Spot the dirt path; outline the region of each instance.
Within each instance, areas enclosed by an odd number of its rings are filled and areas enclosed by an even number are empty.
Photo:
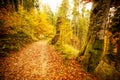
[[[46,41],[40,41],[29,45],[24,48],[23,48],[18,52],[14,53],[12,52],[10,57],[7,57],[0,59],[0,80],[86,80],[87,76],[89,78],[93,78],[90,75],[80,70],[80,66],[74,61],[72,60],[67,62],[62,60],[61,55],[57,54],[53,46],[49,45]]]

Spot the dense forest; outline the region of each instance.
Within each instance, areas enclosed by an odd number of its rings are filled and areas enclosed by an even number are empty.
[[[120,80],[120,0],[72,0],[72,7],[70,4],[70,0],[62,0],[61,4],[57,8],[56,12],[53,12],[49,4],[42,4],[42,0],[0,0],[0,80]],[[86,6],[91,2],[92,8],[87,9]],[[29,66],[33,67],[29,69]],[[27,73],[27,69],[28,71],[30,73]],[[39,68],[36,67],[41,67]]]

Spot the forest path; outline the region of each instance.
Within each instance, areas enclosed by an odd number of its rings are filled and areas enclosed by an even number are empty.
[[[91,80],[93,80],[93,78],[93,77],[85,72],[81,71],[80,68],[79,64],[73,60],[67,61],[63,61],[63,60],[60,54],[57,54],[53,46],[48,44],[47,42],[43,40],[43,41],[36,42],[26,46],[27,47],[23,48],[18,52],[12,52],[10,57],[1,58],[0,61],[0,80],[86,80],[86,78],[92,78]]]

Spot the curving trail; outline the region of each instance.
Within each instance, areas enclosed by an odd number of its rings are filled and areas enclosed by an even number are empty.
[[[83,72],[80,68],[79,64],[77,64],[74,60],[64,61],[63,60],[60,54],[57,54],[53,46],[48,44],[47,42],[43,40],[43,41],[36,42],[26,46],[27,47],[23,48],[18,52],[11,52],[11,56],[0,59],[0,80],[86,80],[86,78],[89,78],[91,80],[95,80],[95,78],[85,72]]]

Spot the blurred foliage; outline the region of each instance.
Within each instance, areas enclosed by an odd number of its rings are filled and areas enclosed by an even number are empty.
[[[90,13],[91,12],[87,11],[82,14],[80,14],[80,17],[78,23],[79,27],[78,25],[78,31],[79,29],[78,35],[80,42],[80,50],[81,54],[80,52],[81,55],[86,45],[87,37],[89,24],[89,17]],[[88,14],[84,17],[82,15],[84,14]]]
[[[58,42],[58,44],[68,43],[73,34],[70,24],[70,22],[66,20],[62,19],[62,21],[60,22],[62,22],[59,27],[60,31],[60,35],[59,33],[60,36]]]
[[[64,57],[65,55],[65,58],[70,59],[76,59],[77,58],[79,54],[79,50],[75,49],[73,46],[66,44],[65,43],[62,47],[63,53],[62,53]]]
[[[88,24],[88,17],[81,16],[84,14],[77,15],[78,19],[77,23],[74,23],[79,31],[76,36],[74,33],[74,29],[72,27],[71,21],[72,20],[68,19],[67,13],[68,15],[69,7],[68,9],[69,4],[68,1],[65,1],[63,0],[63,2],[59,8],[57,13],[53,14],[50,7],[48,5],[44,5],[43,8],[43,10],[38,10],[30,8],[31,9],[27,10],[26,7],[19,6],[18,9],[18,11],[14,11],[12,5],[8,5],[8,7],[0,9],[0,35],[6,37],[1,37],[0,42],[1,40],[0,47],[1,47],[0,51],[4,53],[8,52],[12,50],[19,50],[19,47],[29,42],[36,41],[43,39],[50,41],[56,36],[54,35],[59,35],[58,39],[55,45],[56,49],[61,52],[69,58],[71,56],[77,57],[79,53],[80,45],[84,45],[85,43],[86,36]],[[58,17],[62,17],[61,18],[59,21]],[[58,30],[61,32],[57,33],[57,31]],[[65,6],[64,8],[65,4],[67,4],[66,7]]]
[[[78,37],[79,41],[79,47],[77,44],[73,44],[76,46],[77,46],[77,47],[80,51],[80,56],[82,54],[85,48],[87,39],[88,28],[89,24],[90,11],[86,9],[86,5],[88,4],[84,3],[80,3],[79,0],[73,0],[74,5],[72,11],[72,15],[73,15],[72,19],[71,23],[72,21],[72,26],[74,35],[77,37]],[[79,7],[80,6],[82,7]]]
[[[55,26],[56,23],[55,22],[56,18],[55,20],[55,15],[52,10],[50,6],[48,4],[44,4],[43,7],[43,11],[47,16],[47,21],[48,21],[53,25]]]
[[[62,2],[59,8],[57,13],[58,17],[63,17],[65,20],[68,16],[69,8],[70,7],[69,4],[69,0],[62,0]]]
[[[8,7],[8,9],[2,8],[0,10],[0,48],[1,46],[0,50],[0,54],[1,56],[3,55],[4,57],[4,54],[2,54],[8,52],[12,50],[19,50],[19,47],[25,44],[26,43],[33,41],[36,41],[42,39],[51,40],[55,34],[55,29],[54,29],[55,27],[50,24],[47,20],[46,14],[44,14],[44,13],[40,11],[41,12],[36,13],[34,9],[31,9],[29,12],[25,10],[24,9],[23,7],[19,6],[18,12],[14,12],[11,7]]]
[[[63,5],[62,3],[60,7],[59,7],[57,16],[58,16],[56,23],[56,38],[54,39],[54,43],[56,43],[55,45],[58,51],[59,51],[65,55],[62,56],[69,58],[71,56],[73,56],[77,58],[80,54],[82,54],[83,51],[85,47],[87,39],[88,28],[89,22],[90,11],[85,9],[85,7],[83,7],[81,11],[82,12],[78,11],[78,7],[80,6],[79,1],[77,2],[78,1],[74,1],[74,4],[73,11],[70,17],[73,19],[68,19],[67,12],[68,14],[69,8],[66,6],[70,6],[67,4],[65,7],[65,2],[66,4],[67,2],[68,1],[64,2],[65,1],[61,2],[64,3]],[[63,11],[65,10],[65,12],[61,12]],[[77,56],[74,55],[78,54],[77,55]],[[62,48],[64,47],[65,49]],[[70,51],[71,49],[71,53]]]
[[[63,19],[65,18],[59,18],[57,25],[59,26],[56,26],[59,33],[57,33],[55,34],[60,36],[56,38],[59,39],[57,41],[55,45],[55,46],[58,51],[58,52],[62,53],[64,59],[65,58],[72,59],[78,57],[79,52],[80,51],[76,49],[73,45],[76,40],[76,43],[80,41],[79,40],[76,36],[73,35],[73,31],[71,27],[70,21],[68,20]]]

